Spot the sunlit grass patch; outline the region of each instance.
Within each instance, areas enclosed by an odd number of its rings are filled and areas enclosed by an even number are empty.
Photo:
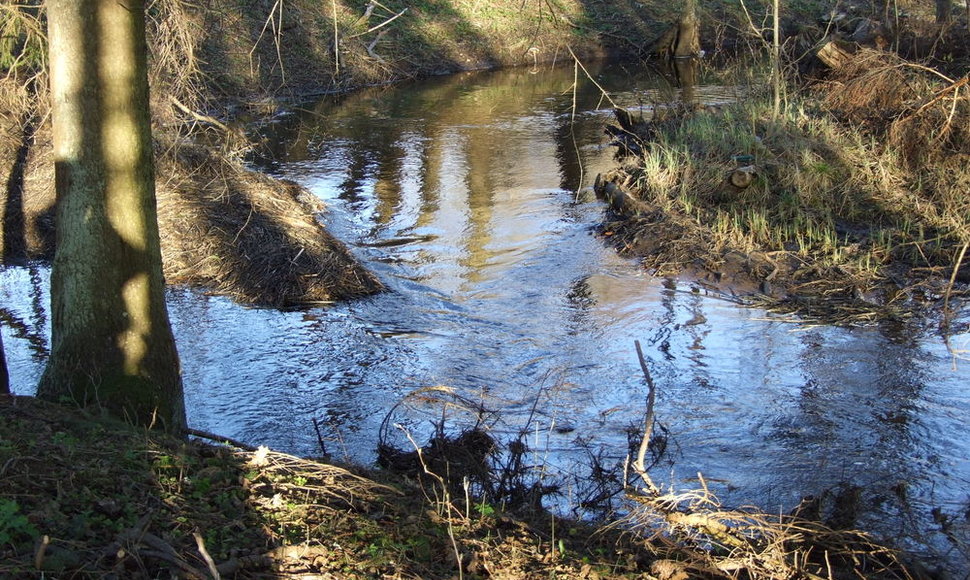
[[[710,227],[719,247],[737,246],[745,250],[788,251],[830,267],[847,266],[876,276],[878,267],[891,259],[911,261],[913,265],[945,264],[954,244],[967,235],[967,199],[944,181],[936,168],[928,166],[916,171],[905,168],[897,151],[808,109],[808,103],[790,107],[782,118],[773,119],[768,102],[750,100],[715,112],[701,111],[660,121],[657,141],[648,144],[640,162],[642,172],[636,184],[643,199],[668,209],[676,209]],[[753,161],[758,176],[750,187],[737,191],[725,191],[723,180],[742,156]],[[943,171],[956,183],[965,183],[967,170],[950,167]],[[910,247],[922,249],[913,256]]]

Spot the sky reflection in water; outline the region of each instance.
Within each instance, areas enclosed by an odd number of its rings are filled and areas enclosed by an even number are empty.
[[[937,336],[914,331],[903,337],[872,329],[801,328],[734,305],[685,281],[654,280],[591,234],[604,211],[587,190],[595,175],[613,163],[601,132],[610,112],[592,83],[581,82],[573,126],[572,68],[531,74],[519,71],[463,75],[325,100],[279,118],[264,129],[273,158],[265,168],[301,183],[327,202],[326,224],[387,282],[390,292],[333,308],[291,312],[247,308],[188,289],[170,290],[168,303],[183,362],[189,422],[195,427],[302,455],[319,452],[311,419],[319,419],[332,454],[372,462],[378,427],[390,409],[414,388],[445,384],[501,413],[495,432],[513,434],[531,418],[539,457],[566,472],[582,472],[585,455],[580,442],[618,462],[626,455],[627,429],[642,422],[645,389],[632,341],[641,340],[659,388],[657,415],[670,434],[670,451],[654,479],[687,488],[701,471],[729,504],[755,503],[770,511],[790,509],[801,497],[846,482],[867,487],[870,524],[906,535],[927,527],[932,506],[960,515],[967,507],[970,451],[965,433],[970,361],[955,364]],[[30,394],[42,369],[48,335],[46,267],[0,271],[4,342],[15,390]],[[678,97],[658,75],[614,68],[596,73],[619,104],[629,107]],[[706,103],[735,99],[732,87],[701,85],[686,95]],[[414,429],[428,431],[432,416],[410,416]],[[898,484],[908,485],[908,504],[898,501]]]

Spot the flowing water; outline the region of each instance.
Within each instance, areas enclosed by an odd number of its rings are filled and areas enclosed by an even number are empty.
[[[168,304],[183,363],[190,425],[296,454],[320,454],[314,418],[332,455],[373,462],[378,430],[387,415],[425,433],[438,417],[405,396],[422,387],[442,385],[499,413],[492,427],[500,439],[528,427],[535,461],[564,480],[566,489],[582,481],[590,453],[613,465],[627,455],[627,431],[643,422],[645,386],[633,343],[640,340],[658,386],[657,415],[669,435],[667,453],[653,474],[658,483],[694,489],[699,471],[726,503],[787,511],[803,497],[842,485],[862,486],[863,524],[914,549],[947,551],[950,543],[924,531],[937,528],[930,511],[938,507],[954,526],[965,526],[970,504],[970,439],[966,435],[970,362],[954,356],[934,332],[798,326],[737,305],[686,280],[653,278],[593,234],[605,211],[588,190],[594,176],[614,163],[601,129],[612,115],[598,88],[571,68],[460,75],[325,99],[274,119],[263,128],[270,157],[263,169],[301,183],[327,203],[326,225],[386,282],[389,292],[351,303],[295,312],[248,308],[191,289],[171,289]],[[14,391],[31,395],[44,363],[49,332],[46,266],[0,270],[3,333]],[[618,105],[630,108],[682,98],[714,103],[738,99],[736,88],[703,84],[679,92],[657,73],[614,66],[593,71]],[[966,351],[969,334],[953,336],[952,347]],[[968,567],[965,555],[952,552],[946,558]]]

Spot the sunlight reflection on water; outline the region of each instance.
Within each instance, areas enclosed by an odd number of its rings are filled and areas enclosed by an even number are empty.
[[[332,454],[365,462],[374,461],[376,432],[389,409],[415,388],[444,384],[501,412],[496,432],[512,435],[530,420],[541,459],[569,472],[586,462],[583,444],[603,451],[606,461],[621,462],[627,450],[627,429],[641,422],[645,389],[632,341],[641,340],[659,388],[657,415],[670,434],[670,450],[655,479],[686,487],[702,471],[729,504],[755,503],[770,511],[790,509],[802,497],[844,482],[865,486],[873,504],[867,523],[915,543],[934,506],[961,515],[968,502],[970,442],[963,435],[969,410],[970,362],[955,365],[938,336],[912,329],[901,335],[873,329],[803,328],[736,305],[687,281],[651,279],[635,262],[621,258],[591,231],[604,214],[587,189],[595,174],[612,165],[611,152],[599,146],[608,108],[593,109],[600,97],[587,82],[578,95],[577,125],[570,125],[572,69],[531,75],[518,71],[461,76],[363,92],[318,103],[265,128],[276,157],[267,168],[304,185],[329,204],[325,223],[388,283],[388,293],[332,308],[293,312],[248,308],[192,290],[171,289],[168,304],[183,363],[189,421],[195,427],[298,454],[319,453],[312,420],[319,419]],[[30,394],[42,369],[48,332],[46,267],[2,269],[3,336],[15,391]],[[603,70],[600,80],[623,106],[636,107],[669,92],[657,76],[636,76]],[[734,99],[735,88],[701,86],[694,92],[703,103]],[[891,490],[908,485],[909,501],[901,506]],[[419,417],[414,427],[428,431],[430,418]],[[896,525],[908,509],[907,526]]]

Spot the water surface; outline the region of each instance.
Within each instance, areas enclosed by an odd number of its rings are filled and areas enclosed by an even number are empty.
[[[304,106],[265,124],[266,170],[301,183],[329,205],[323,220],[390,288],[385,294],[330,308],[293,312],[248,308],[191,289],[169,290],[169,308],[183,363],[189,421],[195,427],[298,454],[320,453],[312,419],[318,419],[329,453],[366,463],[374,460],[377,429],[396,403],[418,388],[443,384],[499,413],[494,432],[501,437],[529,428],[535,461],[562,477],[568,488],[583,477],[589,451],[613,465],[627,454],[627,431],[643,420],[645,385],[632,343],[641,341],[658,387],[657,417],[669,433],[669,451],[653,475],[659,483],[692,488],[700,471],[728,504],[756,504],[769,511],[787,511],[804,496],[845,484],[864,486],[864,525],[919,550],[949,550],[941,535],[925,542],[935,508],[962,518],[969,506],[970,444],[965,436],[970,363],[955,359],[935,333],[918,330],[848,329],[798,326],[737,305],[686,280],[656,280],[593,234],[605,211],[588,190],[594,176],[614,163],[602,132],[611,111],[596,86],[569,68],[460,75],[390,88],[377,88]],[[0,271],[3,336],[15,391],[31,394],[43,366],[48,338],[48,269],[34,266]],[[737,88],[703,82],[685,92],[650,70],[613,67],[594,71],[617,104],[631,109],[682,98],[713,104],[738,98]],[[412,409],[394,416],[421,433],[438,417]],[[966,350],[969,335],[961,334],[952,343]],[[456,422],[468,417],[451,409]],[[965,564],[962,554],[945,556]]]

